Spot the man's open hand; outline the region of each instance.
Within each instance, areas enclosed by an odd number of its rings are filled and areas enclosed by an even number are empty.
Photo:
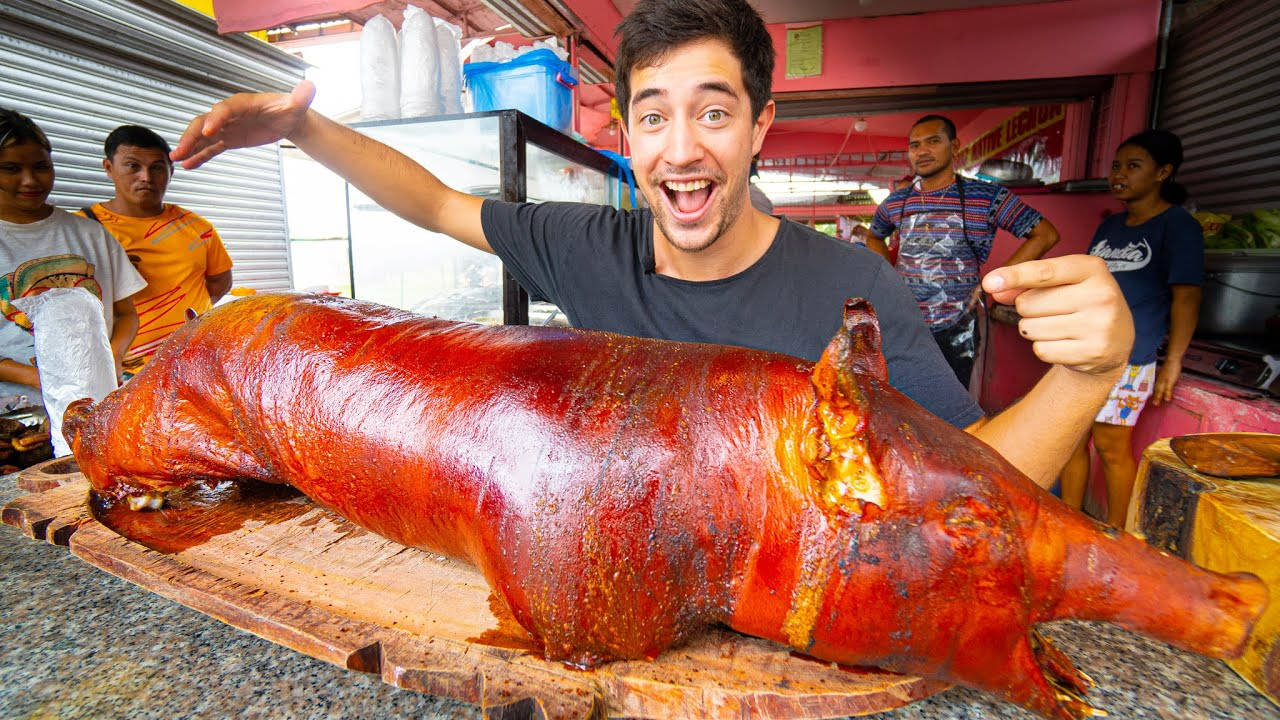
[[[237,94],[215,104],[210,111],[192,119],[169,157],[187,169],[194,169],[225,150],[273,143],[295,132],[302,124],[315,93],[315,86],[309,81],[303,80],[289,94],[277,93]]]

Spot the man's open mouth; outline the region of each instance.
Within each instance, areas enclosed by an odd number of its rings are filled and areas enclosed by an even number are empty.
[[[679,222],[689,224],[697,222],[711,205],[711,200],[718,185],[713,181],[705,178],[701,179],[680,181],[668,180],[660,184],[674,217]]]

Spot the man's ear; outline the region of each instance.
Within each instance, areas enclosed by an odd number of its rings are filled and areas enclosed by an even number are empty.
[[[112,166],[110,158],[104,158],[102,161],[102,166],[105,172],[110,175],[112,171]]]
[[[765,137],[774,120],[776,112],[776,105],[773,99],[769,99],[755,121],[753,127],[752,154],[753,157],[760,152]]]

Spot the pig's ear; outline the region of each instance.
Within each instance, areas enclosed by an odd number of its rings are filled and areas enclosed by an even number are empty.
[[[885,494],[881,479],[867,450],[867,418],[870,411],[866,396],[858,382],[858,375],[869,375],[882,381],[887,380],[887,371],[880,350],[880,332],[874,313],[866,300],[857,299],[846,302],[843,326],[830,343],[813,369],[811,379],[817,396],[816,417],[821,434],[820,448],[813,466],[823,480],[818,490],[827,508],[867,517],[868,504],[884,508]]]
[[[870,302],[862,297],[845,301],[842,327],[831,340],[815,368],[815,375],[821,366],[826,365],[835,370],[870,375],[883,382],[888,380],[886,365],[881,350],[881,336],[877,318]]]

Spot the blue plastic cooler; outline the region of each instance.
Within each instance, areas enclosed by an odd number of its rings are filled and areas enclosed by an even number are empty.
[[[462,70],[472,96],[475,111],[510,109],[519,110],[562,132],[569,131],[572,121],[572,87],[578,83],[571,66],[547,49],[538,49],[504,62],[467,63]]]

